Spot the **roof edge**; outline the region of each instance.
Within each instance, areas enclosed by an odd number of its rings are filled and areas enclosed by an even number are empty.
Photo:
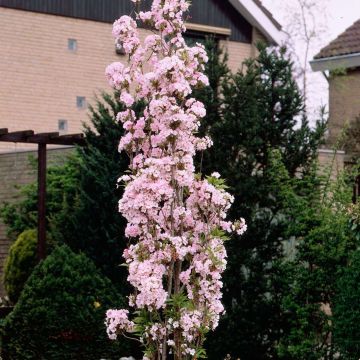
[[[274,45],[281,45],[284,40],[284,34],[274,23],[269,17],[263,9],[253,0],[229,0],[236,10],[240,12],[245,18],[249,23],[261,31],[265,36],[270,43]]]
[[[353,23],[353,24],[349,26],[334,39],[325,46],[314,56],[314,60],[327,59],[332,57],[345,56],[352,54],[356,54],[360,52],[358,45],[359,34],[360,28],[360,18]]]
[[[319,71],[333,70],[340,69],[356,67],[360,66],[360,53],[354,53],[350,54],[335,56],[324,58],[315,59],[310,62],[311,67],[314,72]]]

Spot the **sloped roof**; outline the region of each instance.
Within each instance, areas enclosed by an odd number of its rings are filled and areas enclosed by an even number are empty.
[[[133,11],[133,4],[128,0],[63,0],[59,1],[49,0],[0,0],[0,7],[5,7],[17,9],[77,18],[105,22],[112,22],[121,14],[127,14]],[[280,25],[274,18],[270,11],[263,5],[261,0],[212,0],[206,7],[206,0],[195,0],[193,6],[193,16],[197,15],[200,18],[195,23],[203,20],[205,16],[211,15],[211,23],[206,23],[205,25],[228,27],[224,22],[222,14],[217,14],[213,11],[203,11],[214,8],[211,3],[219,5],[231,4],[234,9],[251,25],[257,28],[268,40],[272,44],[278,45],[282,43],[283,38]],[[241,21],[236,21],[231,27],[235,36],[235,30],[241,26]],[[144,9],[149,7],[152,0],[142,0]],[[239,35],[234,41],[241,41],[248,40]],[[251,37],[251,28],[250,30],[250,39]]]
[[[337,56],[343,56],[353,54],[360,53],[360,19],[357,21],[321,50],[313,59],[320,59],[329,58]]]
[[[272,13],[263,5],[261,0],[254,0],[254,2],[267,16],[279,31],[280,29],[281,31],[282,27],[279,22],[275,19]]]
[[[271,12],[262,4],[261,0],[229,0],[236,10],[245,17],[247,21],[263,33],[269,42],[275,45],[280,45],[283,41],[283,34],[281,30],[281,26],[274,18]]]

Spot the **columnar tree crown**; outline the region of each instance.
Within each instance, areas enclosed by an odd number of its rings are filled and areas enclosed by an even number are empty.
[[[196,135],[202,118],[206,115],[204,104],[191,97],[192,89],[209,85],[203,72],[207,57],[204,47],[199,44],[193,47],[187,46],[181,34],[186,30],[183,17],[189,6],[185,0],[154,0],[150,11],[136,13],[136,20],[155,31],[141,43],[136,21],[128,16],[123,16],[113,24],[113,34],[117,42],[121,42],[129,58],[128,67],[119,62],[111,64],[105,71],[110,84],[119,92],[120,100],[126,105],[126,110],[118,114],[117,119],[123,124],[125,134],[120,141],[119,150],[127,152],[130,158],[129,172],[118,180],[125,183],[124,195],[119,203],[119,210],[128,222],[125,233],[131,243],[123,254],[129,269],[128,280],[136,291],[129,297],[129,305],[135,309],[137,315],[132,321],[127,310],[108,310],[106,320],[109,338],[116,339],[120,332],[128,337],[130,332],[138,335],[145,348],[144,360],[166,359],[169,354],[173,354],[175,359],[200,358],[204,353],[202,346],[206,332],[215,328],[224,309],[221,302],[222,274],[226,266],[226,251],[224,245],[228,233],[235,231],[241,234],[247,228],[242,218],[235,222],[226,221],[226,214],[233,201],[218,173],[206,177],[196,174],[193,159],[197,151],[202,151],[213,144],[208,137],[201,138]],[[142,114],[136,114],[132,107],[139,100],[146,104]]]

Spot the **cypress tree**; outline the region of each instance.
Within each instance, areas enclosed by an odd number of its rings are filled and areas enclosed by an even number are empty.
[[[243,67],[235,74],[228,73],[221,77],[219,94],[222,94],[215,121],[213,117],[214,111],[208,115],[208,131],[213,140],[214,144],[203,164],[204,171],[209,174],[216,169],[221,169],[221,175],[227,180],[231,191],[235,196],[235,201],[231,211],[232,218],[244,217],[248,224],[248,230],[242,238],[229,242],[228,249],[229,263],[225,278],[224,301],[227,313],[215,335],[207,342],[209,359],[222,359],[228,353],[243,360],[265,359],[276,356],[275,345],[279,340],[283,328],[281,310],[282,293],[287,289],[281,267],[276,265],[284,258],[283,245],[287,227],[282,218],[283,204],[276,188],[277,174],[271,168],[271,155],[274,150],[278,151],[290,179],[303,176],[309,171],[325,128],[324,121],[319,121],[315,129],[311,129],[304,114],[304,101],[293,77],[292,65],[286,55],[285,49],[269,49],[259,44],[259,53],[256,59],[246,61]]]

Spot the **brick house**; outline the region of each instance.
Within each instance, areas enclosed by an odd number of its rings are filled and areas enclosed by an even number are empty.
[[[0,22],[1,26],[0,41],[0,128],[7,127],[12,131],[30,129],[40,132],[56,131],[73,133],[81,131],[81,122],[87,120],[87,104],[92,102],[95,94],[104,89],[109,90],[104,74],[105,66],[114,61],[126,60],[125,56],[117,53],[111,33],[112,22],[123,14],[130,14],[134,4],[129,0],[62,0],[58,1],[44,0],[0,0]],[[243,60],[254,55],[255,49],[254,44],[258,39],[263,39],[272,44],[278,43],[281,37],[280,26],[258,0],[197,0],[192,4],[187,25],[189,37],[200,38],[207,34],[214,34],[219,41],[219,45],[225,47],[229,54],[229,64],[232,69],[237,69]],[[142,30],[143,37],[147,34],[147,30]],[[151,1],[145,0],[145,7]]]
[[[322,71],[328,80],[329,86],[329,114],[328,133],[325,148],[320,150],[320,160],[327,162],[333,155],[333,148],[342,136],[343,130],[357,118],[360,114],[360,20],[358,20],[321,50],[314,58],[311,62],[312,71]],[[337,164],[341,168],[350,160],[351,152],[350,148],[347,153],[340,148],[337,154]]]
[[[104,72],[106,66],[113,61],[126,61],[126,58],[115,45],[111,33],[113,21],[122,15],[131,13],[134,4],[129,0],[0,0],[0,128],[7,128],[11,131],[17,131],[31,129],[37,132],[52,132],[57,131],[61,134],[81,132],[83,122],[87,122],[87,105],[92,103],[96,94],[103,90],[111,91],[105,79]],[[194,0],[192,4],[187,24],[187,38],[194,40],[203,38],[207,35],[214,35],[220,46],[226,48],[229,56],[229,67],[235,71],[245,59],[254,56],[256,52],[255,44],[259,39],[275,45],[281,43],[282,35],[280,26],[259,0]],[[14,185],[20,185],[35,180],[35,174],[27,164],[27,160],[32,151],[31,145],[6,143],[0,143],[0,204],[4,201],[12,201],[17,194]],[[5,234],[5,225],[0,223],[0,274],[3,260],[7,253],[9,242]],[[65,151],[52,148],[48,153],[49,160],[64,157]],[[144,38],[147,34],[147,30],[141,29],[141,33]],[[144,6],[148,6],[151,0],[143,0]]]

